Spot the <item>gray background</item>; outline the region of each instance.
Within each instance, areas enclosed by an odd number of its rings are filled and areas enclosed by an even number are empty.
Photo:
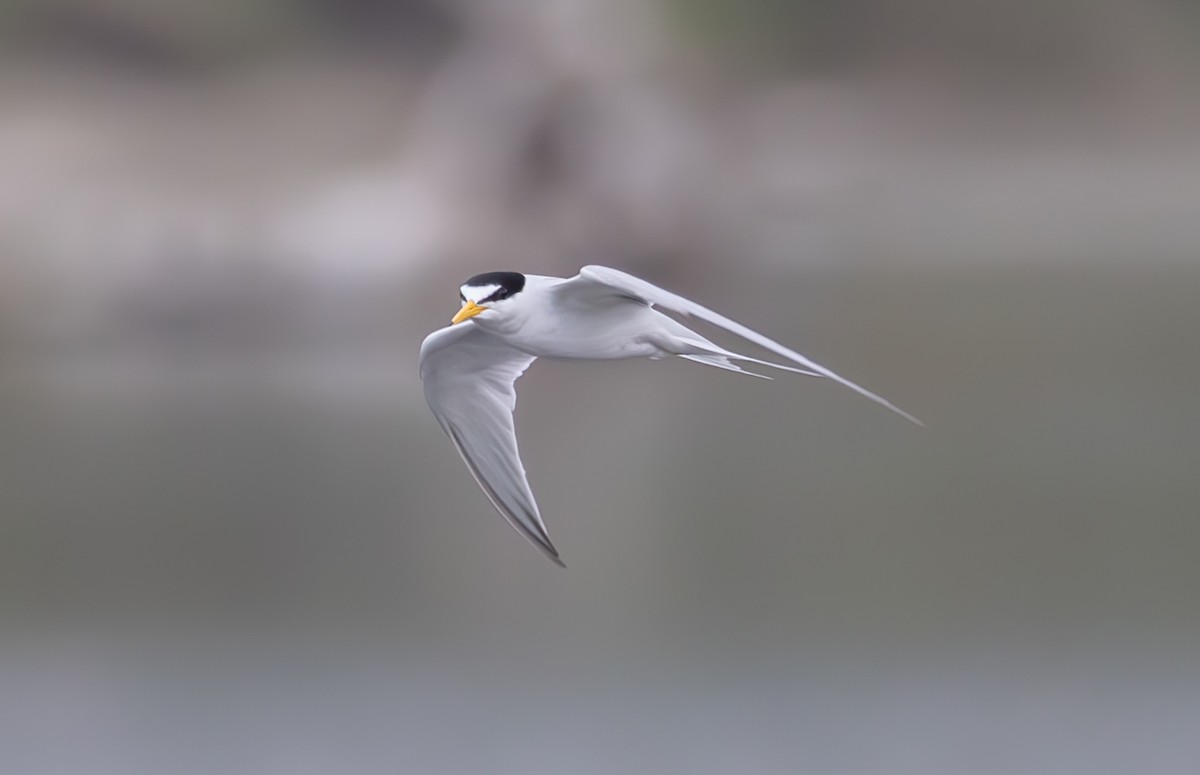
[[[1200,407],[1200,261],[1199,17],[1182,2],[749,2],[179,2],[58,0],[8,3],[0,16],[0,764],[11,773],[542,772],[1193,773],[1200,764]],[[424,406],[415,367],[419,341],[454,314],[461,280],[491,268],[567,274],[592,261],[631,270],[770,334],[923,417],[921,430],[832,384],[802,378],[755,381],[681,362],[538,363],[521,382],[517,422],[531,480],[568,571],[553,567],[494,515]]]

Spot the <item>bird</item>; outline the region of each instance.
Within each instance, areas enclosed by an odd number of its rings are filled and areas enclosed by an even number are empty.
[[[566,567],[549,537],[520,458],[513,416],[516,402],[515,383],[537,358],[573,359],[680,358],[721,369],[771,379],[741,367],[748,364],[833,380],[916,424],[924,423],[889,401],[775,341],[696,302],[617,269],[592,264],[581,268],[576,276],[565,278],[496,270],[472,276],[459,287],[460,308],[448,325],[429,334],[420,346],[419,371],[429,408],[492,505],[516,530],[557,565]],[[660,310],[705,322],[787,359],[792,365],[775,363],[727,350]]]

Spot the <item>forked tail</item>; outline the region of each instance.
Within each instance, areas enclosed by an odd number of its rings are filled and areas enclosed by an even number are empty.
[[[779,364],[732,352],[721,347],[707,340],[690,338],[678,340],[688,348],[685,352],[677,353],[679,357],[706,365],[765,379],[772,379],[772,377],[743,369],[736,361],[746,362],[811,377],[824,377],[821,374],[807,370]]]

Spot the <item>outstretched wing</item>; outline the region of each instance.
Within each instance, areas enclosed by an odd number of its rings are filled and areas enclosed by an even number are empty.
[[[802,355],[747,327],[721,315],[697,303],[621,271],[606,267],[592,265],[581,268],[579,276],[567,282],[595,286],[589,290],[600,291],[609,290],[615,295],[627,298],[632,297],[681,315],[695,317],[743,338],[841,384],[919,425],[924,425],[919,419],[883,398]]]
[[[473,322],[467,321],[434,332],[423,341],[420,353],[420,374],[428,404],[488,499],[509,523],[557,564],[564,565],[548,536],[520,459],[512,413],[516,403],[515,382],[535,359],[478,328]]]

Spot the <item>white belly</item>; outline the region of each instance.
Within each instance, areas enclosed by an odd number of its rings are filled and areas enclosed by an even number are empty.
[[[585,313],[579,311],[570,315],[543,317],[524,321],[522,325],[504,331],[485,326],[510,344],[530,354],[542,357],[588,359],[615,359],[637,357],[662,357],[677,351],[671,345],[667,324],[678,326],[675,322],[648,307],[630,304],[603,308]]]

